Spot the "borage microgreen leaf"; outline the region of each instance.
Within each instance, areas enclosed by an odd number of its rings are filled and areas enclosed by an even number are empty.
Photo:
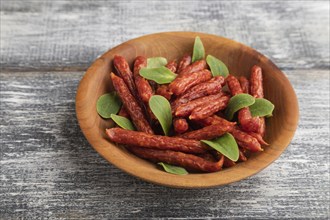
[[[256,97],[255,102],[253,105],[249,106],[250,111],[252,116],[255,117],[257,116],[261,117],[265,116],[268,117],[272,116],[272,112],[273,112],[275,106],[269,101],[265,99],[261,98],[257,98]]]
[[[233,161],[237,161],[239,156],[239,151],[238,146],[234,138],[231,134],[227,133],[220,137],[212,140],[201,140],[201,142],[202,142],[213,148],[218,151],[229,159]]]
[[[255,103],[255,98],[252,96],[248,94],[245,94],[241,93],[243,94],[238,94],[232,97],[231,98],[226,109],[225,114],[228,120],[232,120],[235,113],[236,112],[242,108],[250,106]]]
[[[177,76],[178,75],[172,72],[167,68],[163,66],[164,67],[152,68],[142,68],[139,73],[140,73],[141,76],[149,80],[152,80],[159,84],[166,84],[172,82]]]
[[[195,38],[193,50],[192,62],[194,62],[198,60],[204,59],[205,55],[205,50],[202,42],[199,36],[198,36]]]
[[[110,92],[112,93],[107,93],[99,97],[97,102],[96,104],[96,108],[99,115],[103,118],[107,119],[111,117],[111,114],[116,114],[119,110],[122,104],[122,103],[119,97],[116,92]]]
[[[171,127],[172,123],[172,119],[171,106],[168,100],[162,96],[158,95],[153,95],[149,100],[149,106],[151,110],[156,117],[160,123],[165,135],[167,136]]]
[[[127,130],[135,130],[134,126],[130,120],[125,117],[119,116],[120,115],[111,114],[111,118],[116,124],[122,128],[123,128]]]
[[[160,165],[161,165],[166,172],[173,174],[180,175],[185,175],[189,173],[184,168],[172,165],[167,164],[162,162],[161,162],[157,164]]]
[[[220,60],[211,55],[208,55],[206,59],[207,63],[209,66],[211,70],[213,76],[223,76],[225,78],[229,75],[229,71],[226,65]]]
[[[167,63],[167,59],[163,57],[150,57],[152,58],[148,58],[147,61],[147,68],[158,68],[166,65]]]

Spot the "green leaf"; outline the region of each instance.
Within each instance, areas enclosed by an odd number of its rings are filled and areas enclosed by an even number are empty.
[[[168,100],[162,96],[158,95],[153,95],[149,100],[149,106],[151,110],[156,117],[160,123],[165,135],[168,136],[168,134],[172,124],[172,119],[171,106]]]
[[[195,39],[193,51],[192,62],[194,62],[198,60],[204,59],[205,55],[205,50],[202,42],[199,36],[198,35]]]
[[[232,120],[235,113],[236,112],[242,108],[250,106],[255,103],[255,98],[252,96],[248,94],[245,94],[241,93],[243,94],[238,94],[232,97],[231,98],[226,109],[225,114],[228,120]]]
[[[166,84],[172,82],[177,76],[178,75],[172,72],[167,68],[163,66],[164,67],[154,68],[142,68],[139,73],[140,73],[141,76],[149,80],[152,80],[159,84]]]
[[[167,64],[167,59],[163,57],[150,57],[152,58],[148,58],[147,61],[147,68],[156,68],[164,66]]]
[[[209,66],[211,70],[213,76],[222,76],[226,78],[228,76],[229,72],[229,71],[226,65],[220,60],[211,55],[208,55],[206,59],[207,63]]]
[[[257,98],[256,97],[255,102],[253,105],[249,106],[250,111],[252,116],[255,117],[257,116],[261,117],[265,116],[268,117],[272,116],[272,112],[273,112],[275,106],[269,101],[265,99],[261,98]]]
[[[185,175],[189,173],[184,168],[172,165],[167,164],[162,162],[159,162],[161,163],[157,163],[162,166],[165,171],[172,174],[181,175]]]
[[[122,104],[122,103],[119,97],[116,92],[110,92],[112,93],[107,93],[99,97],[98,102],[97,100],[96,108],[99,115],[103,118],[107,119],[111,117],[111,114],[115,114],[118,113],[119,110]]]
[[[236,142],[234,137],[231,134],[227,133],[220,137],[212,140],[211,141],[207,140],[201,140],[201,142],[202,142],[213,148],[218,151],[222,154],[228,158],[233,161],[237,161],[239,157],[239,151],[238,146]]]
[[[126,129],[127,130],[135,130],[134,126],[130,120],[125,117],[120,116],[113,114],[111,114],[111,118],[116,124],[122,128]]]

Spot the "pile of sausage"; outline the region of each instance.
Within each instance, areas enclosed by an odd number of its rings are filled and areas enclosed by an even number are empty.
[[[118,115],[132,119],[137,131],[126,130],[118,127],[107,129],[106,133],[111,141],[123,145],[131,152],[139,157],[155,162],[162,162],[183,167],[190,171],[197,172],[213,172],[218,171],[225,167],[231,167],[236,163],[204,144],[199,140],[210,140],[226,133],[231,133],[239,146],[239,161],[246,161],[249,153],[262,151],[262,145],[268,145],[263,139],[265,131],[265,119],[260,117],[252,117],[248,107],[238,110],[238,123],[228,121],[224,118],[222,113],[228,104],[230,97],[242,93],[247,93],[257,98],[263,98],[262,71],[259,66],[252,66],[250,80],[244,77],[235,78],[232,74],[225,78],[221,76],[213,77],[205,60],[199,60],[191,63],[191,55],[185,55],[178,63],[174,60],[165,66],[177,75],[176,79],[169,84],[159,85],[142,77],[139,73],[140,69],[147,66],[147,58],[142,56],[136,57],[132,73],[128,63],[123,57],[116,55],[113,61],[117,74],[111,73],[112,84],[124,104]],[[170,101],[173,119],[173,130],[171,136],[164,136],[159,130],[160,125],[147,104],[153,94],[161,95]],[[227,83],[229,91],[222,90]]]

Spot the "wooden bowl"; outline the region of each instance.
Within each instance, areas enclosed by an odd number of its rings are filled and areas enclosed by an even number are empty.
[[[115,166],[130,174],[150,182],[171,187],[184,188],[203,188],[223,185],[244,179],[260,171],[276,160],[289,144],[294,135],[297,125],[299,116],[298,103],[295,93],[286,76],[266,57],[249,47],[229,39],[209,34],[190,32],[168,32],[148,35],[128,41],[108,51],[95,61],[87,71],[80,83],[76,98],[76,113],[81,128],[88,141],[99,154]],[[181,58],[186,53],[192,53],[195,36],[200,36],[204,44],[206,54],[210,54],[222,60],[227,66],[231,74],[238,76],[242,75],[249,76],[251,67],[256,64],[262,67],[264,78],[264,89],[265,97],[275,104],[274,116],[266,120],[267,129],[265,139],[270,144],[263,152],[252,155],[247,162],[240,163],[233,167],[215,173],[199,174],[192,174],[181,176],[167,173],[160,169],[154,164],[139,158],[130,153],[123,148],[112,143],[106,137],[105,129],[113,125],[111,120],[104,120],[97,114],[96,103],[99,96],[113,90],[109,72],[114,71],[112,61],[115,54],[123,55],[131,65],[136,56],[143,55],[147,57],[162,56],[169,60]]]

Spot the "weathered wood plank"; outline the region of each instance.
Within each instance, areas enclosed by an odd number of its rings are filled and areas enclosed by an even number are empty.
[[[81,219],[124,218],[248,218],[316,218],[325,219],[330,218],[329,199],[329,156],[329,1],[160,1],[66,1],[58,0],[54,1],[32,0],[26,1],[2,0],[0,10],[0,63],[2,71],[0,77],[0,219],[70,218]],[[207,190],[183,190],[166,188],[143,182],[122,172],[102,159],[89,145],[81,133],[75,117],[74,102],[76,88],[83,73],[65,70],[85,70],[96,57],[115,45],[141,35],[157,32],[172,31],[199,31],[225,36],[249,45],[268,56],[280,67],[285,70],[294,86],[299,99],[301,117],[299,127],[293,141],[286,152],[273,164],[257,175],[246,180],[226,186]]]
[[[251,218],[298,218],[329,218],[329,74],[328,70],[293,70],[286,72],[294,86],[299,99],[301,117],[299,127],[293,141],[285,153],[273,164],[255,176],[227,186],[203,190],[184,190],[167,188],[147,183],[123,173],[100,157],[89,145],[81,133],[75,117],[74,101],[76,88],[83,73],[79,72],[7,72],[1,73],[0,120],[0,138],[1,142],[0,155],[0,219],[21,218],[29,219],[46,218],[100,219],[105,218],[166,218]]]
[[[139,36],[156,32],[171,31],[194,31],[205,32],[228,37],[246,44],[269,56],[280,68],[310,68],[314,67],[328,69],[329,65],[329,1],[323,1],[210,1],[100,1],[82,1],[78,0],[70,1],[41,1],[36,0],[24,1],[2,0],[1,5],[1,55],[0,62],[2,69],[27,71],[32,69],[57,70],[68,69],[85,70],[96,57],[111,48],[125,41]]]

